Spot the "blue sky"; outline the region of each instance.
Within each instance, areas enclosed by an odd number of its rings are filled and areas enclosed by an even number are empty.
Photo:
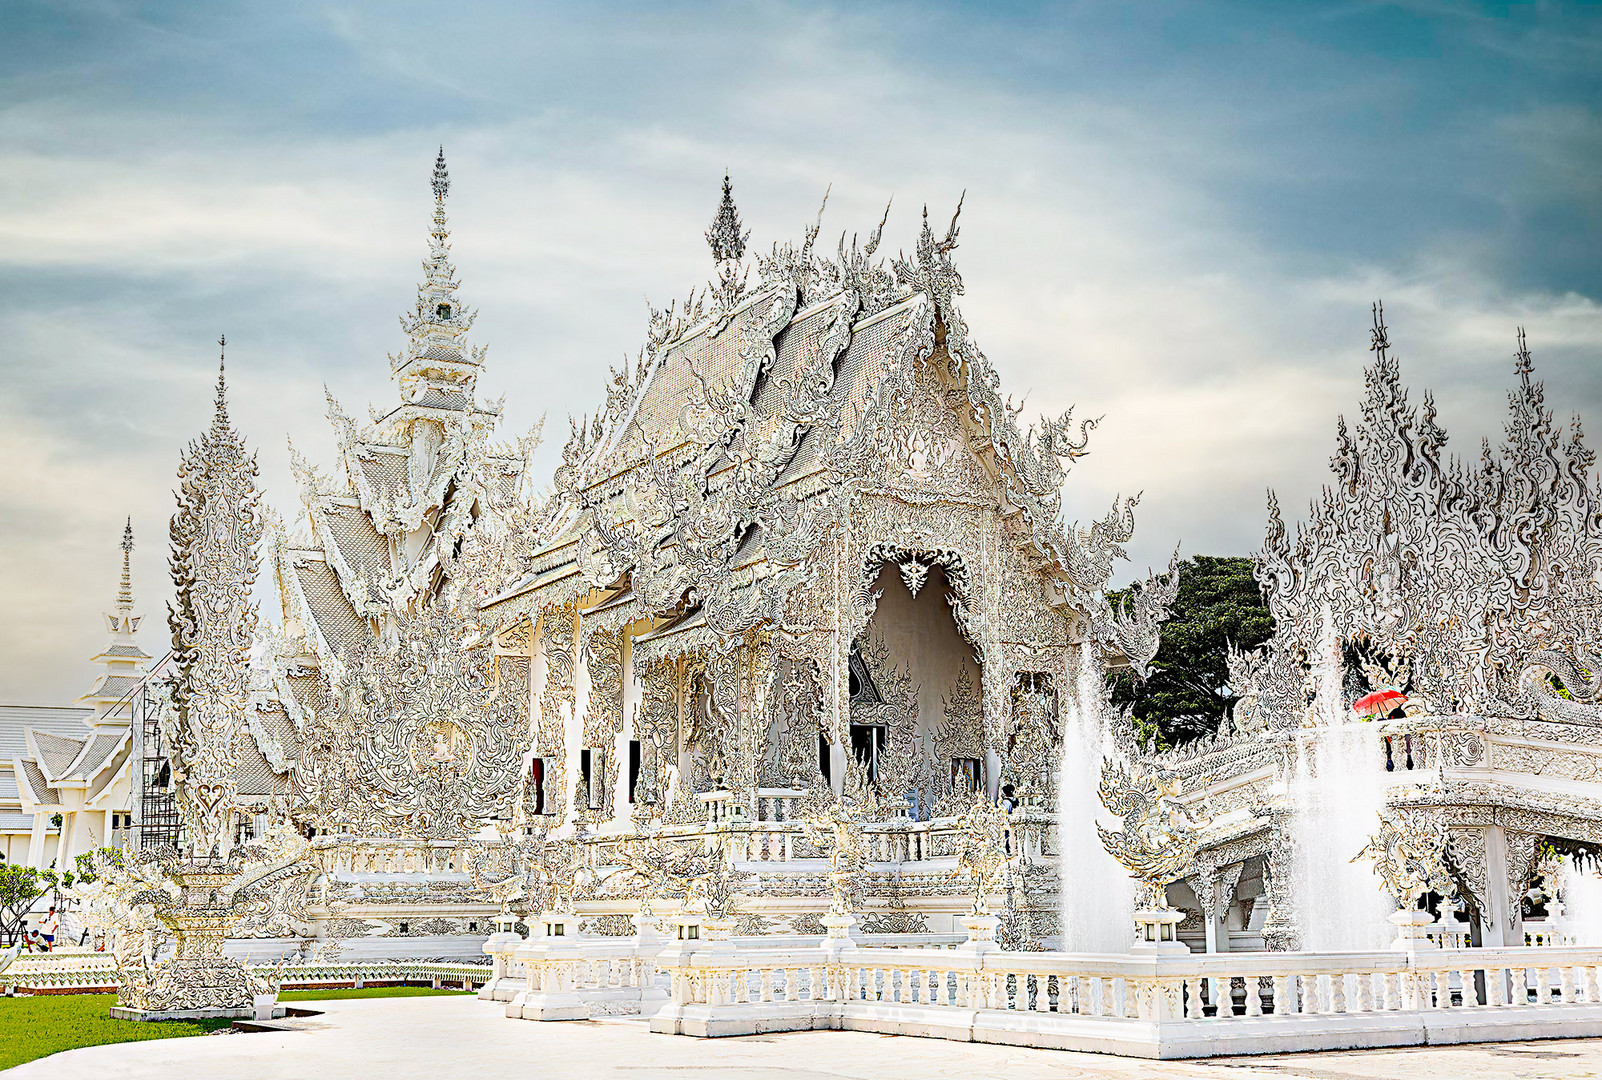
[[[727,167],[757,248],[796,236],[832,183],[823,232],[868,231],[894,195],[886,248],[910,246],[922,203],[943,216],[966,189],[960,257],[970,326],[1007,383],[1037,408],[1107,416],[1065,491],[1071,515],[1099,515],[1117,492],[1143,491],[1133,571],[1169,552],[1249,553],[1261,539],[1265,487],[1298,508],[1321,484],[1337,411],[1353,412],[1361,387],[1369,302],[1383,297],[1407,378],[1435,390],[1459,451],[1497,432],[1517,324],[1524,324],[1557,410],[1602,416],[1602,16],[1579,5],[1113,3],[1027,4],[33,4],[12,2],[0,57],[0,412],[0,596],[0,698],[60,701],[82,692],[115,580],[120,521],[133,514],[147,649],[160,651],[168,493],[181,444],[204,424],[217,334],[228,332],[238,421],[260,453],[269,500],[294,512],[284,437],[326,464],[333,444],[321,412],[324,382],[355,416],[392,397],[384,357],[403,341],[393,318],[410,304],[425,243],[430,158],[441,142],[450,157],[455,260],[490,358],[484,393],[505,396],[509,428],[594,408],[607,364],[639,347],[647,298],[662,304],[704,280],[711,266],[701,237]]]

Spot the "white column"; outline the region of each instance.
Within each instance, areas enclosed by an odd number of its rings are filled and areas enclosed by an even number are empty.
[[[27,865],[41,870],[44,866],[44,848],[48,816],[41,809],[33,812],[27,860]]]
[[[62,811],[63,822],[60,832],[60,839],[58,844],[57,869],[58,873],[64,873],[74,869],[72,861],[76,851],[79,812]]]
[[[985,752],[985,766],[984,787],[986,796],[993,800],[999,798],[1001,779],[1001,758],[994,750],[987,748]]]
[[[1485,826],[1485,909],[1482,913],[1482,946],[1489,947],[1523,946],[1521,907],[1510,905],[1505,832],[1499,825]]]
[[[628,821],[633,800],[629,789],[630,743],[634,739],[636,714],[643,697],[643,689],[635,676],[632,652],[633,636],[625,632],[621,634],[620,649],[621,653],[622,721],[614,755],[617,761],[617,769],[614,804],[614,819],[623,822]]]

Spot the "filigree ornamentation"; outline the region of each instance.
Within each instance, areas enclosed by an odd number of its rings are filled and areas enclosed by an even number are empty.
[[[1298,709],[1295,667],[1316,647],[1321,611],[1329,610],[1337,635],[1392,659],[1408,676],[1410,696],[1428,713],[1472,712],[1593,724],[1592,683],[1569,657],[1587,657],[1602,640],[1602,515],[1598,515],[1592,451],[1584,445],[1577,422],[1566,442],[1554,424],[1521,331],[1505,438],[1500,454],[1486,445],[1477,466],[1444,457],[1445,432],[1436,424],[1433,400],[1426,394],[1421,412],[1409,405],[1381,313],[1376,304],[1367,392],[1355,433],[1341,420],[1332,467],[1336,482],[1312,508],[1311,520],[1292,538],[1271,498],[1268,535],[1256,569],[1277,624],[1257,702],[1269,708],[1274,726],[1289,725]],[[1548,677],[1574,679],[1569,699],[1558,696]]]
[[[177,786],[179,810],[191,851],[225,857],[235,844],[234,814],[237,791],[236,741],[242,734],[250,704],[247,659],[257,615],[249,594],[255,579],[262,523],[255,486],[256,464],[228,419],[225,382],[220,369],[212,427],[190,446],[179,468],[178,509],[171,522],[172,560],[175,597],[170,613],[177,676],[168,738]]]
[[[956,820],[957,845],[956,850],[958,870],[970,883],[972,901],[971,914],[976,917],[989,914],[989,897],[1006,878],[1010,870],[1012,838],[1012,825],[1007,811],[999,805],[991,802],[979,792],[974,798],[967,811]]]
[[[1108,830],[1098,823],[1096,827],[1103,846],[1140,883],[1143,895],[1139,901],[1143,907],[1166,908],[1165,892],[1167,883],[1181,876],[1194,859],[1199,846],[1198,826],[1173,799],[1180,793],[1180,777],[1174,772],[1138,765],[1132,768],[1110,758],[1103,761],[1099,791],[1101,802],[1123,821],[1123,830]]]
[[[528,693],[522,677],[503,677],[526,662],[502,656],[503,678],[495,677],[492,643],[471,626],[438,609],[398,621],[398,643],[362,641],[341,654],[346,681],[330,707],[316,718],[312,730],[323,733],[328,752],[301,756],[291,777],[305,801],[319,806],[321,821],[356,823],[382,834],[438,838],[463,836],[489,818],[510,817],[522,777],[523,743],[507,733],[519,731]]]
[[[1434,892],[1444,897],[1455,894],[1457,887],[1449,870],[1449,839],[1442,819],[1403,814],[1388,815],[1381,813],[1379,831],[1370,837],[1368,843],[1352,860],[1370,859],[1389,892],[1404,910],[1413,908],[1424,894]]]

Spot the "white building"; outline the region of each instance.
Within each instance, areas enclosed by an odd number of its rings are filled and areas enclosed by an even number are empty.
[[[129,560],[133,545],[131,522],[124,531],[122,579],[114,610],[105,614],[110,640],[92,660],[103,667],[89,691],[73,706],[0,706],[0,849],[7,861],[68,871],[76,856],[101,846],[122,846],[131,824],[129,766],[133,744],[133,697],[150,659],[135,640],[142,616],[134,614]]]

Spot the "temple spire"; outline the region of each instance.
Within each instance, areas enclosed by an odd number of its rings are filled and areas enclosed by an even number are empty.
[[[705,233],[717,270],[715,301],[724,311],[732,308],[744,292],[745,278],[741,265],[750,230],[742,230],[741,222],[732,195],[732,183],[726,170],[723,180],[720,202],[711,225]]]
[[[440,145],[434,165],[432,177],[432,186],[436,199],[436,203],[442,206],[449,190],[450,182],[442,145]]]
[[[726,170],[722,183],[721,199],[712,223],[705,235],[715,263],[736,262],[743,258],[750,230],[742,231],[740,218],[732,196],[732,185],[730,177]]]
[[[113,609],[104,614],[109,641],[91,660],[102,667],[90,689],[79,701],[95,712],[90,721],[91,727],[103,724],[126,725],[132,716],[129,694],[142,676],[149,657],[139,646],[135,636],[142,618],[134,613],[134,599],[131,581],[131,555],[134,545],[130,518],[126,519],[121,541],[122,563],[119,588]]]
[[[212,433],[214,438],[224,436],[229,429],[229,418],[226,399],[225,356],[226,334],[219,337],[219,368],[216,392]]]
[[[424,279],[419,285],[414,311],[401,317],[401,324],[409,339],[406,351],[390,357],[393,371],[409,401],[415,392],[427,392],[418,386],[419,382],[440,391],[440,400],[470,402],[484,350],[467,347],[464,339],[477,314],[461,305],[454,266],[451,261],[446,202],[451,183],[442,145],[433,162],[430,185],[435,199],[428,255],[423,263]]]
[[[125,523],[125,528],[121,543],[123,557],[120,586],[117,603],[118,610],[125,613],[132,610],[134,600],[131,584],[131,552],[135,549],[130,516]]]

